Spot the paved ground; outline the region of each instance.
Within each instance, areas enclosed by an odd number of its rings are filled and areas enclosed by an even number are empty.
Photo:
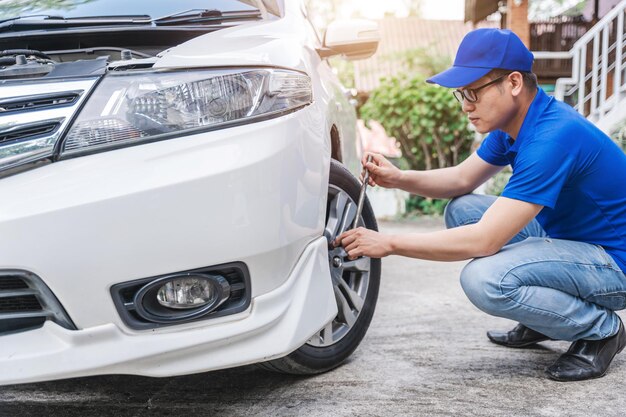
[[[563,342],[550,342],[532,350],[510,350],[489,343],[484,335],[487,328],[508,328],[512,324],[505,320],[488,317],[473,307],[465,298],[458,283],[458,274],[464,263],[437,263],[390,257],[383,262],[383,280],[377,311],[368,334],[349,362],[332,372],[314,377],[298,378],[274,374],[252,367],[247,367],[183,377],[157,379],[123,376],[103,376],[0,388],[0,416],[22,417],[31,416],[222,416],[453,416],[626,416],[626,397],[623,392],[626,376],[626,353],[617,357],[608,375],[601,379],[577,383],[557,383],[544,378],[543,370],[569,346]],[[441,228],[439,220],[407,224],[385,223],[381,228],[388,232],[427,231]]]

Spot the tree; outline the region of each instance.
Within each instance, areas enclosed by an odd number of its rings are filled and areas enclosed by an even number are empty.
[[[421,15],[421,11],[422,1],[420,0],[403,0],[407,8],[409,16],[418,17],[422,16]]]
[[[575,8],[575,10],[581,11],[585,4],[585,0],[529,0],[529,5],[528,16],[530,20],[537,20],[546,19],[553,16],[556,11],[562,10],[565,8]]]
[[[0,16],[13,17],[30,13],[31,12],[44,9],[70,10],[81,4],[87,3],[94,0],[2,0],[0,3]]]
[[[425,170],[455,166],[470,154],[474,134],[468,129],[468,123],[459,104],[448,89],[425,82],[426,78],[447,68],[449,64],[449,59],[432,54],[429,50],[421,48],[407,51],[399,56],[389,58],[402,59],[405,70],[399,75],[381,80],[380,86],[371,92],[369,99],[360,109],[361,117],[365,120],[377,120],[383,125],[388,135],[396,138],[400,145],[409,169]],[[415,208],[426,214],[441,213],[446,201],[412,196],[407,203],[407,212]]]
[[[383,125],[388,135],[393,136],[399,141],[405,157],[411,169],[426,169],[443,168],[456,165],[468,156],[473,138],[459,104],[446,88],[426,83],[423,75],[401,75],[381,80],[381,86],[373,91],[369,99],[361,108],[361,115],[364,120],[376,119]]]

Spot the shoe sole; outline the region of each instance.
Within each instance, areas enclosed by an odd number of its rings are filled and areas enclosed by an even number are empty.
[[[601,378],[601,377],[605,376],[605,375],[607,371],[605,371],[605,372],[599,375],[581,379],[562,379],[555,377],[552,375],[546,372],[546,373],[551,380],[559,382],[577,382],[584,381]]]

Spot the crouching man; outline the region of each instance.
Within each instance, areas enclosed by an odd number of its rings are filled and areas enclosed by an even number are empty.
[[[509,347],[523,347],[549,339],[573,341],[571,347],[546,370],[549,377],[559,381],[581,380],[604,376],[614,356],[626,346],[626,331],[616,311],[626,307],[626,156],[608,137],[569,106],[550,97],[537,87],[536,78],[531,71],[533,56],[514,33],[506,30],[478,29],[468,34],[459,47],[453,67],[427,80],[450,89],[479,133],[490,133],[476,152],[458,166],[428,171],[400,171],[380,155],[374,155],[371,163],[364,164],[370,175],[369,184],[402,189],[414,194],[435,198],[454,198],[446,208],[445,219],[448,230],[425,234],[386,235],[362,228],[348,231],[336,239],[335,244],[343,246],[352,259],[359,256],[382,257],[393,254],[431,260],[454,261],[474,258],[463,270],[460,283],[471,302],[486,313],[520,322],[511,332],[487,332],[492,342]],[[467,194],[507,165],[511,165],[513,174],[500,197]]]

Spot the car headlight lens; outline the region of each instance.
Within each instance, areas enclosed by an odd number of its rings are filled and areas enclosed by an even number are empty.
[[[62,155],[73,154],[105,148],[123,146],[165,138],[171,134],[184,132],[193,133],[197,130],[216,128],[277,116],[310,104],[312,100],[311,81],[307,75],[293,71],[273,69],[241,69],[231,70],[156,72],[144,72],[137,74],[111,74],[106,76],[94,92],[70,129],[62,145]]]

